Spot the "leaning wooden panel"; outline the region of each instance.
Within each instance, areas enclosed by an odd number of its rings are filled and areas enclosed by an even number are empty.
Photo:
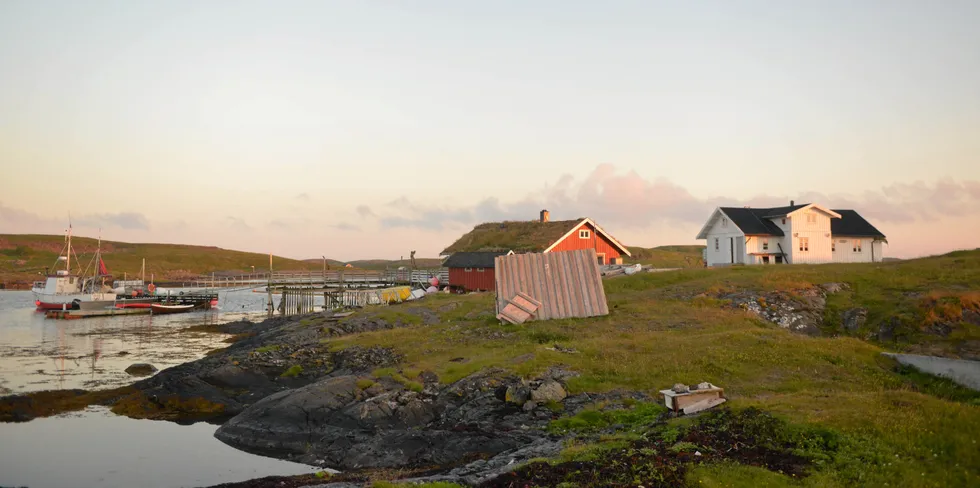
[[[595,251],[590,249],[544,253],[516,254],[495,257],[496,309],[500,314],[520,293],[540,303],[531,320],[546,320],[573,317],[588,317],[608,314],[608,307]]]

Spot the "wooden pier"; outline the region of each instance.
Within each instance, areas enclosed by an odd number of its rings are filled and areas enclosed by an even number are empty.
[[[395,270],[329,270],[321,272],[309,271],[278,271],[271,273],[244,273],[239,275],[213,276],[201,276],[196,279],[165,284],[171,286],[207,288],[235,288],[267,285],[271,284],[275,287],[308,287],[329,289],[334,288],[370,288],[389,287],[401,285],[418,285],[427,287],[433,277],[438,278],[440,284],[449,284],[448,268],[437,269]]]

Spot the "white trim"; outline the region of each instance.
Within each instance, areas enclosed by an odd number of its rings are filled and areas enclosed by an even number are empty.
[[[819,205],[815,204],[810,204],[792,212],[785,214],[788,216],[802,212],[806,210],[812,209],[816,209],[826,214],[832,218],[841,218],[841,215],[836,213],[831,210]]]
[[[710,228],[713,224],[716,219],[717,214],[721,214],[727,216],[718,206],[716,208],[709,217],[708,221],[705,224],[697,235],[696,239],[707,239],[708,237],[706,233]]]
[[[579,232],[579,238],[582,239],[591,239],[592,235],[591,234],[591,230],[587,229],[581,229],[580,227]]]
[[[464,267],[464,272],[472,272],[472,268],[470,267],[466,267],[465,269]]]
[[[565,234],[542,252],[545,253],[549,252],[560,243],[569,237],[584,224],[588,223],[594,228],[596,232],[602,235],[617,247],[621,253],[627,256],[632,257],[632,256],[628,249],[589,218],[585,218],[574,226]]]

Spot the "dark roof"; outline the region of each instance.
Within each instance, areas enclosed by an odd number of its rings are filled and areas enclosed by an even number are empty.
[[[492,252],[457,252],[452,254],[443,264],[444,267],[451,268],[494,268],[494,259],[499,256],[507,254],[509,251],[494,251]]]
[[[785,234],[775,224],[763,216],[770,215],[773,210],[781,210],[779,209],[764,209],[737,207],[721,207],[721,209],[744,234],[749,235],[763,235],[782,236]],[[781,207],[784,209],[793,207]]]
[[[441,254],[449,254],[459,252],[494,251],[535,252],[541,252],[574,228],[579,223],[584,219],[542,222],[538,221],[517,221],[480,224],[444,250]]]
[[[760,217],[769,218],[778,218],[783,217],[810,204],[806,204],[794,205],[782,207],[754,209]]]
[[[846,209],[834,209],[833,211],[841,215],[841,219],[831,219],[831,233],[835,236],[864,237],[875,237],[885,239],[884,235],[855,211]]]

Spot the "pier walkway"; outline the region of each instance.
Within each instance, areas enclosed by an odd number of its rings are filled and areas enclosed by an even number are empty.
[[[193,280],[181,281],[180,285],[186,287],[213,288],[238,288],[254,286],[291,287],[296,286],[318,288],[372,288],[402,285],[419,285],[425,287],[429,286],[430,278],[437,277],[441,286],[448,283],[448,268],[437,269],[397,270],[328,270],[324,272],[308,271],[278,271],[271,273],[247,273],[229,276],[201,276]]]

